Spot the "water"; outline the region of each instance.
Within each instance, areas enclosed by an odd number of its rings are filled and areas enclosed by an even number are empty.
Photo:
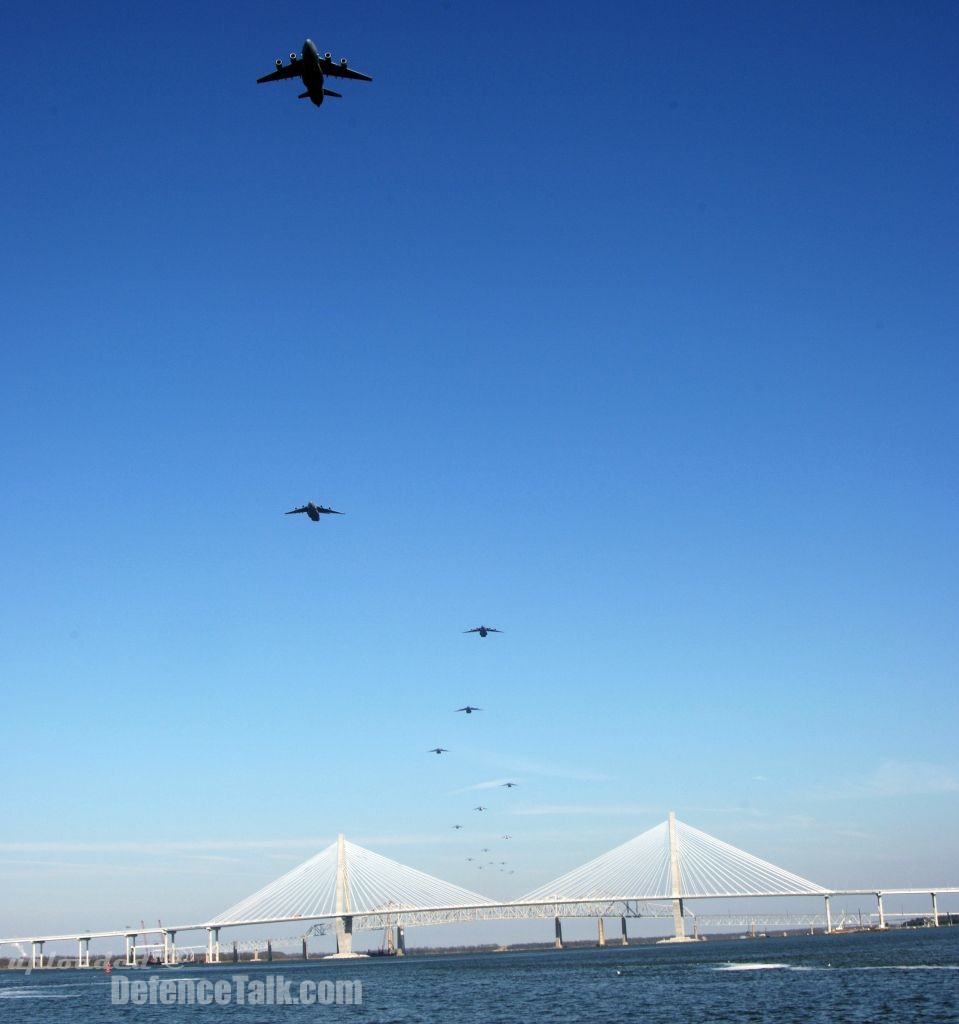
[[[878,1022],[959,1022],[959,927],[932,930],[754,940],[728,940],[682,945],[494,954],[339,962],[280,963],[122,972],[107,976],[97,971],[0,972],[0,1020],[1,1024],[188,1021],[233,1022],[336,1020],[351,1024],[436,1021],[452,1024],[519,1022],[676,1024],[680,1022],[775,1022],[779,1024],[874,1024]],[[110,1005],[111,982],[121,973],[127,980],[168,979],[229,980],[235,973],[259,980],[282,974],[296,991],[301,981],[361,980],[363,1005],[265,1006],[214,1005],[208,1006]]]

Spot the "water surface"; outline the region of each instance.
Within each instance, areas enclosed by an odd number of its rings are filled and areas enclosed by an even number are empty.
[[[294,982],[360,979],[363,1005],[263,1006],[111,1006],[111,978],[96,970],[0,971],[0,1023],[91,1024],[169,1021],[237,1022],[331,1020],[404,1024],[423,1021],[463,1024],[506,1022],[642,1022],[646,1024],[770,1022],[785,1024],[904,1022],[959,1022],[959,927],[915,931],[747,940],[736,939],[677,945],[493,954],[356,961],[225,965],[154,971],[122,972],[131,979],[165,978],[228,979],[239,973],[255,980],[278,974]]]

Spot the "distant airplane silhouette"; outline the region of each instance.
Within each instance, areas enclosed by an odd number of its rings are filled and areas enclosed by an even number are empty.
[[[474,810],[479,811],[484,811],[489,808],[481,805],[475,807]]]
[[[444,752],[448,752],[448,748],[442,748],[438,747],[436,748],[432,748],[427,752],[432,752],[438,755]]]
[[[483,625],[466,630],[463,634],[474,633],[478,633],[482,637],[486,637],[488,633],[498,633],[503,631],[496,628]]]
[[[465,712],[466,714],[470,714],[476,711],[480,711],[484,709],[477,707],[468,705],[466,706],[455,710],[458,712]]]
[[[508,788],[514,788],[514,787],[518,786],[518,784],[514,782],[504,782],[501,786]]]
[[[319,506],[311,501],[304,506],[297,508],[286,513],[287,515],[291,514],[306,513],[311,520],[315,522],[319,522],[322,514],[346,514],[336,511],[329,507]]]
[[[284,65],[280,57],[275,62],[276,70],[257,79],[257,83],[271,82],[290,78],[300,78],[306,90],[298,98],[308,98],[319,107],[327,96],[341,98],[343,94],[324,88],[324,76],[331,76],[366,81],[373,81],[370,76],[349,68],[347,58],[342,58],[338,63],[334,62],[329,52],[321,57],[313,41],[307,38],[303,45],[302,55],[298,58],[295,52],[290,54],[290,64]]]
[[[455,825],[451,826],[453,829],[458,830],[463,828],[464,827],[460,824],[453,824]]]

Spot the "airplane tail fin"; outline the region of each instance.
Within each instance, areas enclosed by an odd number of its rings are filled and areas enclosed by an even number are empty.
[[[334,91],[323,88],[323,92],[325,96],[340,98],[342,98],[342,94]]]

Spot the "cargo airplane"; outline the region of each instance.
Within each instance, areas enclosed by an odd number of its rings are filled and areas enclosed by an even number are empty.
[[[290,54],[290,64],[284,65],[282,59],[275,60],[276,70],[258,79],[258,83],[277,81],[292,78],[300,78],[306,90],[298,98],[309,98],[315,105],[320,106],[326,96],[341,98],[343,94],[324,88],[324,77],[336,77],[367,81],[372,81],[372,77],[349,68],[347,59],[343,58],[338,62],[334,62],[329,52],[321,56],[312,40],[306,39],[303,45],[302,55],[298,58],[295,52]]]

